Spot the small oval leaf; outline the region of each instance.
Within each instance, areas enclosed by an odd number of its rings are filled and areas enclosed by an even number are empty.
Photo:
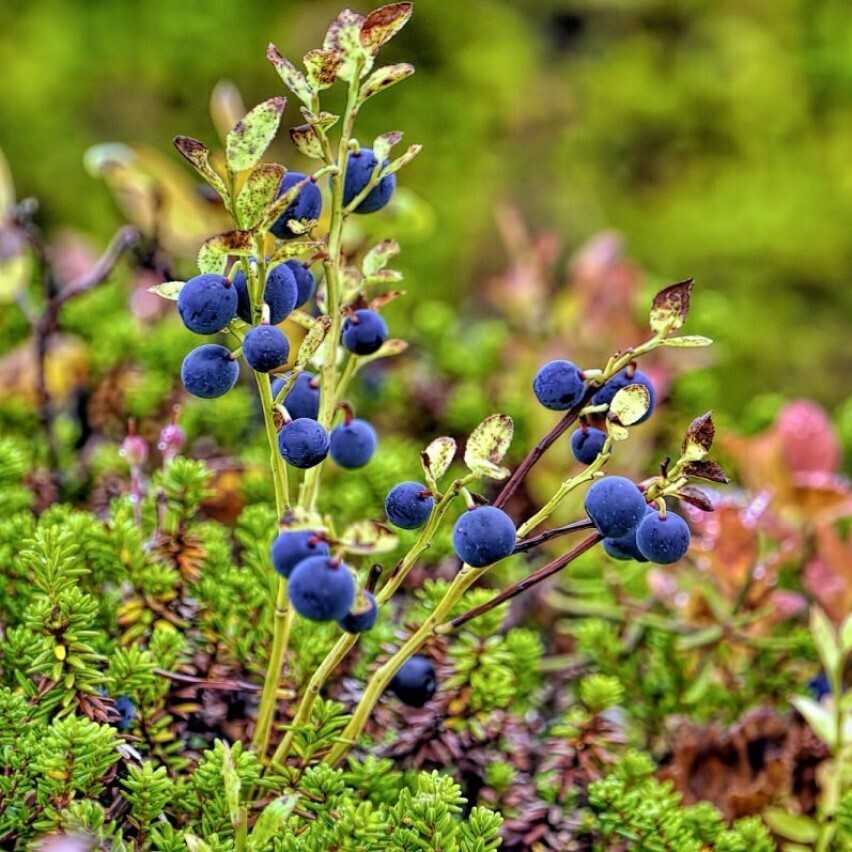
[[[410,146],[404,154],[392,161],[381,171],[381,178],[398,171],[413,160],[422,149],[422,145],[416,144]]]
[[[323,149],[318,134],[311,124],[306,123],[290,129],[289,133],[292,141],[299,151],[308,158],[323,160]]]
[[[323,49],[328,50],[338,50],[341,60],[340,64],[337,70],[337,77],[348,82],[353,80],[359,71],[361,76],[369,70],[373,62],[373,55],[361,44],[361,28],[365,21],[364,17],[347,8],[339,14],[337,19],[329,26],[324,40]]]
[[[228,134],[226,140],[226,157],[229,169],[234,173],[252,168],[259,162],[278,130],[281,116],[286,103],[286,97],[275,97],[263,102],[251,110]]]
[[[365,255],[362,261],[361,269],[365,276],[371,276],[380,270],[384,269],[391,258],[399,254],[400,250],[399,244],[395,240],[387,239],[372,247]]]
[[[289,60],[282,56],[274,44],[269,44],[266,53],[268,59],[273,65],[287,88],[307,107],[311,107],[313,92],[306,78]]]
[[[197,262],[198,267],[202,273],[209,273],[224,274],[226,270],[229,256],[249,256],[254,253],[253,236],[252,232],[236,230],[212,236],[203,243],[199,252]]]
[[[619,390],[612,399],[607,416],[611,420],[622,426],[629,426],[634,424],[646,414],[650,405],[650,394],[646,386],[636,384],[630,384]]]
[[[168,281],[149,287],[148,291],[168,300],[177,301],[180,291],[185,285],[185,281]]]
[[[322,315],[315,320],[309,329],[299,348],[295,365],[297,367],[305,367],[321,346],[327,335],[331,325],[331,317],[327,315]],[[291,313],[290,318],[293,318]]]
[[[692,477],[720,483],[727,483],[730,481],[721,466],[712,461],[706,460],[701,460],[697,461],[690,461],[683,465],[682,471],[686,475]]]
[[[688,461],[697,461],[705,458],[711,448],[715,435],[715,427],[712,420],[712,410],[694,419],[688,428],[681,446],[681,457]]]
[[[307,82],[315,92],[329,88],[335,81],[342,59],[340,51],[333,49],[315,49],[308,52],[303,58],[306,69]]]
[[[373,142],[372,149],[377,160],[381,162],[388,158],[393,147],[401,141],[404,135],[402,131],[392,131],[379,135]]]
[[[268,230],[284,212],[297,197],[303,188],[312,178],[307,177],[289,188],[270,205],[267,208],[261,221],[258,226],[263,230]]]
[[[398,355],[406,351],[408,347],[408,343],[400,339],[389,339],[375,352],[369,355],[363,356],[358,356],[358,362],[359,368],[365,364],[378,359]]]
[[[690,303],[690,293],[694,283],[693,279],[688,279],[670,286],[657,293],[653,300],[650,316],[650,327],[656,333],[667,333],[682,327],[688,315]]]
[[[473,472],[488,471],[484,474],[496,478],[503,478],[494,474],[504,471],[499,465],[509,448],[513,437],[514,425],[511,417],[503,414],[495,414],[488,417],[475,428],[468,439],[465,450],[464,459],[465,463]]]
[[[324,246],[324,243],[320,241],[289,241],[280,243],[270,257],[267,268],[271,268],[285,261],[304,254],[309,251],[314,251]]]
[[[386,5],[373,11],[363,20],[360,30],[360,44],[375,56],[379,49],[398,33],[405,25],[411,17],[413,5],[409,2],[398,2]]]
[[[607,435],[614,441],[621,441],[626,440],[629,436],[629,432],[627,428],[617,423],[613,420],[607,419],[606,426]]]
[[[196,170],[207,183],[224,199],[227,195],[227,190],[223,179],[215,170],[209,161],[210,152],[204,144],[199,141],[187,136],[177,136],[173,141],[174,146]]]
[[[660,345],[679,348],[694,348],[705,347],[713,345],[714,341],[707,337],[697,335],[683,336],[662,339]]]
[[[362,86],[359,95],[359,99],[361,103],[416,73],[413,65],[403,62],[377,69],[371,73]]]
[[[432,480],[437,480],[444,475],[452,463],[457,451],[456,441],[452,437],[443,436],[433,440],[421,454],[421,460],[428,479],[431,475]]]
[[[388,527],[371,520],[363,520],[352,524],[343,532],[340,542],[341,546],[348,552],[363,555],[392,552],[397,548],[398,538]]]
[[[236,211],[238,222],[242,228],[247,229],[254,227],[262,217],[265,210],[274,199],[286,172],[285,168],[278,164],[261,164],[252,170],[236,198]]]

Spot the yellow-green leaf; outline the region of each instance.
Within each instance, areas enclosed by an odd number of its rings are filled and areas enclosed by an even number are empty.
[[[177,301],[180,292],[185,285],[185,281],[168,281],[149,287],[148,291],[168,300]]]
[[[828,708],[805,696],[795,696],[789,701],[804,718],[816,736],[832,749],[836,743],[836,728],[834,715]]]
[[[697,461],[705,458],[711,448],[715,435],[715,428],[712,418],[712,410],[694,419],[688,428],[681,446],[681,458],[687,461]]]
[[[352,10],[346,9],[339,14],[337,19],[329,26],[322,47],[327,50],[338,50],[341,62],[337,70],[337,77],[348,82],[353,80],[358,72],[359,77],[368,72],[373,62],[373,54],[361,44],[361,29],[366,19]]]
[[[319,136],[314,128],[311,124],[308,123],[291,128],[289,132],[291,139],[298,150],[307,157],[314,159],[323,159],[323,149]]]
[[[396,549],[398,541],[397,537],[388,527],[371,520],[362,520],[354,523],[347,527],[341,537],[341,545],[348,552],[363,555],[392,552]]]
[[[650,393],[645,385],[635,384],[630,384],[619,390],[611,400],[607,418],[622,426],[629,426],[634,424],[646,414],[650,405]]]
[[[376,69],[364,82],[359,93],[359,99],[361,103],[414,74],[415,70],[413,65],[404,62]]]
[[[273,65],[287,88],[309,108],[312,104],[312,89],[304,75],[287,59],[281,55],[274,44],[269,44],[266,53],[268,59]]]
[[[310,327],[299,348],[295,366],[298,367],[305,367],[321,346],[327,335],[331,325],[331,318],[327,315],[322,315],[314,321]]]
[[[252,170],[236,198],[236,212],[238,221],[241,227],[247,229],[253,228],[261,219],[266,208],[271,204],[274,199],[286,172],[285,168],[278,164],[267,163],[259,165]]]
[[[653,300],[650,316],[650,327],[656,333],[668,333],[681,327],[684,323],[688,314],[690,302],[690,292],[694,283],[693,279],[689,279],[670,286],[657,293]]]
[[[769,808],[763,812],[763,817],[772,830],[786,839],[799,843],[814,843],[819,837],[819,826],[812,818],[776,808]]]
[[[446,472],[452,463],[457,451],[456,441],[452,437],[442,436],[433,440],[421,454],[421,461],[427,476],[435,480],[440,479]]]
[[[360,44],[374,54],[403,28],[411,17],[413,6],[411,2],[398,2],[386,5],[373,11],[363,20],[360,30]]]
[[[705,347],[713,345],[714,341],[710,338],[698,335],[692,335],[688,336],[681,336],[663,339],[660,343],[660,345],[679,348],[694,348]]]
[[[464,457],[465,463],[472,472],[492,478],[501,479],[508,475],[508,471],[500,465],[512,441],[514,428],[512,418],[503,414],[495,414],[488,417],[477,426],[467,440]]]
[[[199,268],[202,273],[208,273],[225,274],[229,257],[234,256],[248,256],[252,254],[254,249],[252,232],[235,230],[221,234],[217,234],[205,241],[199,252],[197,262]]]
[[[318,91],[328,88],[334,83],[343,57],[337,49],[314,49],[305,54],[303,61],[305,65],[307,81],[313,90]]]
[[[227,197],[227,189],[222,178],[209,162],[210,153],[206,146],[199,141],[187,136],[176,136],[173,142],[176,148],[204,179],[223,199]]]
[[[364,276],[370,276],[385,268],[390,259],[398,254],[400,250],[399,244],[395,240],[387,239],[372,247],[364,256],[361,267]]]
[[[228,134],[226,141],[226,157],[229,169],[234,173],[252,168],[259,162],[277,133],[286,101],[285,97],[277,97],[266,100],[252,109]]]

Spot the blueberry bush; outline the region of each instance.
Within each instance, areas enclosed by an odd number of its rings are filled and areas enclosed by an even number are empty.
[[[664,383],[639,366],[707,348],[710,338],[681,332],[690,312],[693,280],[670,284],[653,294],[643,333],[592,357],[587,340],[543,334],[549,351],[524,377],[518,442],[514,416],[483,410],[409,433],[402,427],[416,390],[396,405],[383,383],[409,349],[392,320],[403,274],[390,265],[402,249],[393,236],[407,166],[421,151],[392,129],[363,145],[356,132],[361,109],[415,72],[407,61],[379,65],[380,50],[409,22],[413,5],[401,1],[360,14],[346,9],[298,67],[270,44],[266,55],[305,120],[288,131],[304,172],[263,159],[280,129],[287,98],[279,94],[246,111],[232,89],[212,101],[222,147],[179,135],[173,145],[199,176],[208,225],[195,257],[138,224],[120,229],[100,259],[67,282],[45,246],[32,201],[16,201],[3,171],[0,295],[14,304],[31,351],[33,398],[3,400],[0,479],[0,847],[45,848],[72,836],[87,848],[177,850],[659,850],[843,849],[852,847],[852,714],[843,683],[852,645],[848,568],[850,489],[841,475],[831,429],[810,407],[792,426],[783,416],[763,438],[717,437],[712,412],[680,424],[665,405]],[[75,340],[92,344],[93,391],[80,401],[54,376],[57,359],[70,371]],[[109,288],[128,258],[145,324],[113,311],[122,298]],[[475,354],[452,348],[456,374],[475,382]],[[716,444],[742,477],[744,489],[731,492]],[[128,165],[99,148],[98,167],[115,177]],[[659,457],[630,451],[656,428]],[[784,470],[781,451],[806,432]],[[769,469],[784,480],[768,498]],[[614,319],[607,309],[587,326]]]

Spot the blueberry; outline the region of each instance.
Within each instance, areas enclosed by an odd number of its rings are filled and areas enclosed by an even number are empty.
[[[625,477],[615,476],[607,476],[593,483],[585,496],[585,510],[601,535],[608,538],[619,538],[634,531],[646,514],[646,502],[642,493],[634,483]]]
[[[279,533],[271,547],[271,558],[274,569],[283,577],[288,578],[298,563],[313,556],[328,556],[329,552],[328,546],[325,541],[318,540],[315,532],[308,530],[286,531]]]
[[[437,679],[434,665],[428,657],[417,654],[409,658],[400,668],[390,682],[389,687],[404,704],[415,707],[423,707],[435,694],[437,686]]]
[[[820,701],[827,696],[831,696],[832,692],[830,681],[825,673],[822,673],[817,676],[808,682],[808,688],[815,700]]]
[[[330,455],[337,464],[344,468],[353,469],[362,467],[368,463],[375,451],[378,439],[375,429],[367,421],[357,418],[337,426],[332,432],[330,438]]]
[[[285,425],[278,434],[279,447],[282,457],[292,466],[303,469],[310,468],[318,464],[327,456],[329,449],[329,437],[327,432],[317,421],[306,418],[299,418]]]
[[[348,567],[343,563],[325,556],[316,556],[300,561],[291,574],[287,586],[288,596],[295,610],[304,617],[316,621],[339,621],[348,614],[355,600],[356,586],[354,579]]]
[[[285,264],[280,264],[268,272],[264,289],[264,301],[269,307],[269,322],[274,325],[286,318],[297,306],[298,289],[296,280],[291,269]],[[236,313],[238,317],[248,324],[253,324],[252,312],[245,273],[238,271],[233,280],[233,286],[237,294],[237,302]]]
[[[215,274],[202,274],[189,280],[179,292],[178,301],[178,310],[184,324],[189,330],[199,334],[213,334],[225,327],[234,316],[237,305],[237,293],[226,277]]]
[[[640,384],[648,389],[650,397],[649,407],[646,412],[634,425],[641,423],[648,419],[653,412],[655,405],[655,393],[654,388],[649,378],[639,370],[635,370],[631,379],[627,377],[627,367],[618,373],[597,391],[591,399],[593,405],[609,404],[619,390],[631,384]]]
[[[592,464],[603,449],[607,436],[603,431],[593,427],[578,428],[571,436],[571,446],[573,454],[576,460],[587,465]]]
[[[356,153],[351,153],[347,161],[344,188],[343,202],[346,207],[363,191],[369,182],[378,163],[377,159],[371,149],[362,148]],[[363,214],[375,212],[387,205],[396,187],[396,173],[384,176],[355,209],[356,213]],[[385,167],[389,161],[385,160],[381,167]]]
[[[455,552],[462,561],[474,567],[485,567],[513,553],[516,541],[516,528],[510,517],[500,509],[489,506],[481,506],[468,511],[457,519],[452,535]]]
[[[293,239],[299,236],[290,229],[289,224],[292,221],[319,219],[322,208],[322,197],[319,189],[314,182],[309,182],[302,188],[297,196],[270,228],[270,232],[280,239]],[[288,172],[284,178],[278,193],[278,197],[306,178],[305,174],[297,172]]]
[[[375,624],[378,617],[378,605],[373,595],[367,591],[363,591],[357,598],[355,603],[349,613],[339,620],[338,624],[346,633],[359,633],[369,631]]]
[[[219,397],[228,392],[236,383],[239,373],[239,367],[237,361],[233,359],[230,350],[220,344],[205,344],[193,350],[185,357],[181,369],[181,379],[187,391],[197,397],[208,399]]]
[[[263,325],[249,329],[243,341],[243,353],[248,364],[257,372],[268,372],[284,365],[289,357],[290,345],[286,335],[275,325]]]
[[[126,695],[121,695],[116,698],[114,702],[114,706],[119,715],[119,717],[115,725],[118,730],[123,732],[128,730],[131,727],[136,715],[136,709],[131,698]]]
[[[603,546],[606,552],[612,557],[619,560],[634,560],[640,562],[646,562],[648,561],[639,550],[636,543],[636,530],[634,530],[623,536],[615,538],[604,538],[603,542]],[[646,514],[658,512],[655,507],[646,505]]]
[[[359,309],[354,312],[354,316],[347,316],[343,323],[342,336],[343,346],[349,351],[359,355],[367,355],[376,352],[388,338],[388,328],[383,318],[377,313],[368,309]]]
[[[295,259],[286,260],[283,265],[289,268],[294,277],[297,287],[297,293],[296,308],[304,305],[314,294],[316,287],[316,283],[314,275],[306,265]]]
[[[284,396],[283,403],[292,419],[307,418],[316,420],[319,414],[320,398],[319,381],[315,375],[309,372],[302,372],[297,377],[289,392]],[[284,383],[284,378],[275,378],[272,383],[272,394],[275,399]]]
[[[388,493],[385,503],[385,510],[389,521],[396,526],[403,529],[414,529],[422,527],[430,517],[434,504],[433,497],[425,485],[417,482],[407,481],[397,485]]]
[[[553,410],[566,410],[571,408],[581,401],[585,392],[585,386],[579,368],[574,364],[566,360],[554,360],[543,365],[535,376],[533,383],[534,392],[540,403],[547,408]]]
[[[658,564],[669,564],[677,561],[685,555],[688,549],[691,537],[688,525],[681,516],[669,511],[662,517],[656,511],[643,518],[636,532],[636,541],[638,549],[648,560]]]

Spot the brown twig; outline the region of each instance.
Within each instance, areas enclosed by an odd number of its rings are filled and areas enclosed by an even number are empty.
[[[585,539],[572,550],[529,575],[522,580],[508,587],[487,602],[466,612],[436,629],[436,632],[445,633],[455,629],[522,593],[528,589],[542,582],[565,567],[572,561],[590,549],[602,540],[602,536],[596,532]]]
[[[193,676],[181,674],[162,669],[156,668],[153,673],[176,682],[211,690],[219,691],[242,692],[247,691],[256,693],[261,691],[261,687],[251,683],[237,680],[209,680]]]
[[[535,537],[518,542],[513,553],[520,553],[528,551],[540,545],[552,540],[576,531],[580,531],[594,528],[594,523],[589,519],[585,519],[546,531]]]

